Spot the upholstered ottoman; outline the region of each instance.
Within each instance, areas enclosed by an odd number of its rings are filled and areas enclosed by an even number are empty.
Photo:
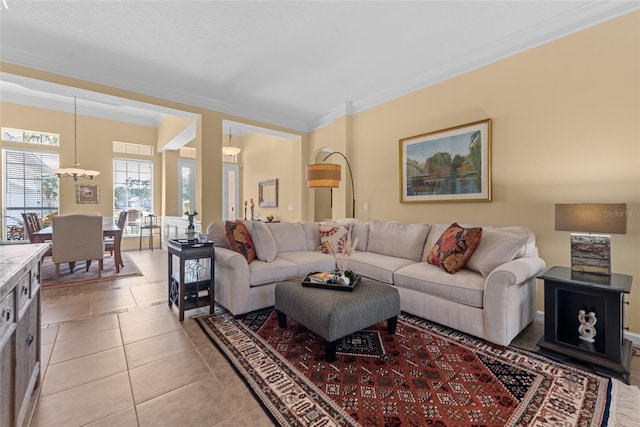
[[[280,328],[286,327],[286,316],[290,316],[326,341],[325,346],[327,361],[334,361],[336,352],[337,340],[381,321],[387,320],[388,333],[395,333],[397,317],[400,313],[400,300],[398,291],[392,286],[363,278],[353,291],[349,292],[327,289],[303,287],[300,282],[286,282],[277,284],[275,288],[275,307],[278,314]]]

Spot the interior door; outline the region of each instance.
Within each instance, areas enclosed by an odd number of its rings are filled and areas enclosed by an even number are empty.
[[[196,164],[195,160],[189,159],[179,159],[178,165],[179,181],[179,207],[178,216],[183,216],[185,211],[192,212],[196,210],[195,201],[196,200],[195,193]]]
[[[238,213],[238,209],[240,208],[240,197],[239,193],[240,185],[239,164],[223,162],[222,179],[223,185],[222,198],[222,220],[230,220],[243,219],[242,213]]]

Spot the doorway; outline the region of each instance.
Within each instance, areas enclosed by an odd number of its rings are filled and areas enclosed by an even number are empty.
[[[222,179],[223,186],[222,197],[222,219],[232,221],[243,218],[238,214],[237,210],[240,204],[240,198],[239,191],[240,187],[239,170],[239,165],[235,163],[229,163],[223,162]]]
[[[196,177],[196,164],[195,160],[181,158],[178,162],[178,170],[180,186],[179,189],[179,204],[178,208],[179,216],[184,216],[184,212],[193,212],[197,209],[195,203],[196,199],[195,193],[196,185],[195,179]]]

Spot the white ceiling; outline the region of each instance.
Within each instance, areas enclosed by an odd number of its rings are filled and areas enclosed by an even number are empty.
[[[329,123],[336,116],[356,112],[601,22],[640,8],[640,1],[344,1],[340,2],[318,1],[7,1],[8,10],[0,2],[0,60],[231,114],[305,132]],[[0,96],[15,102],[30,80],[1,74]],[[142,114],[148,110],[143,104],[134,105],[111,98],[105,103],[130,109],[124,114]],[[156,107],[148,120],[158,120],[158,114],[176,113]],[[41,86],[36,91],[58,93],[50,87]]]

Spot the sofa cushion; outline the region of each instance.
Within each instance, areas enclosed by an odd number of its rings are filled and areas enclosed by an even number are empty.
[[[315,222],[302,222],[303,227],[307,241],[307,250],[312,251],[320,251],[320,244],[319,223]]]
[[[502,227],[488,227],[500,231],[515,233],[528,236],[525,243],[514,257],[514,259],[523,257],[534,256],[538,257],[538,249],[536,245],[536,241],[535,234],[529,229],[525,227],[521,226],[506,226]]]
[[[304,229],[300,222],[283,222],[279,223],[270,223],[266,224],[269,228],[276,244],[278,254],[283,252],[304,251],[308,250],[306,237]]]
[[[368,277],[381,282],[389,284],[393,284],[393,274],[397,269],[415,263],[405,258],[392,257],[371,252],[365,252],[355,251],[351,257],[347,269],[352,270],[365,277]]]
[[[284,259],[291,262],[297,266],[297,270],[296,277],[301,278],[312,272],[331,272],[335,270],[335,259],[330,255],[315,251],[301,251],[299,252],[287,252],[279,254],[279,258]]]
[[[464,269],[453,275],[436,266],[424,262],[422,263],[414,263],[396,270],[394,274],[394,285],[399,288],[405,288],[414,290],[425,294],[425,298],[430,295],[474,307],[483,308],[484,289],[485,279],[479,274],[470,270]]]
[[[230,249],[227,242],[225,226],[226,221],[216,221],[210,224],[209,224],[206,231],[208,235],[210,241],[214,242],[214,246],[219,247]]]
[[[402,224],[398,222],[371,220],[366,251],[400,258],[404,258],[418,262],[420,260],[427,235],[429,231],[429,225],[423,224]]]
[[[260,261],[271,262],[274,260],[277,255],[277,249],[275,241],[268,227],[263,223],[259,222],[255,222],[252,227],[251,235],[255,248],[257,257]]]
[[[483,229],[482,237],[480,243],[473,254],[469,259],[466,265],[467,268],[478,272],[485,278],[497,267],[514,259],[517,254],[522,251],[529,238],[528,234],[516,229],[505,231],[489,227]]]
[[[420,261],[427,261],[427,258],[431,250],[444,231],[452,224],[431,224],[430,228],[425,244],[423,253]]]
[[[350,238],[350,224],[345,224],[343,225],[320,225],[319,230],[321,246],[321,251],[326,254],[331,253],[331,246],[336,253],[342,253]]]
[[[249,265],[249,285],[252,287],[270,284],[279,281],[293,279],[297,277],[298,266],[290,261],[282,258],[279,255],[273,262],[267,262],[256,260]]]
[[[427,258],[427,262],[440,267],[452,274],[456,273],[463,268],[478,246],[482,236],[482,228],[478,227],[470,228],[465,228],[454,222],[447,230],[445,230],[431,250]]]
[[[243,222],[239,220],[237,221],[226,221],[225,225],[226,239],[230,249],[241,254],[246,258],[248,263],[251,263],[256,257],[255,248],[252,240],[251,235]]]
[[[351,238],[354,243],[356,239],[358,239],[357,243],[356,250],[363,252],[367,250],[368,239],[369,237],[370,223],[357,220],[353,218],[346,218],[335,221],[339,224],[351,224]]]

